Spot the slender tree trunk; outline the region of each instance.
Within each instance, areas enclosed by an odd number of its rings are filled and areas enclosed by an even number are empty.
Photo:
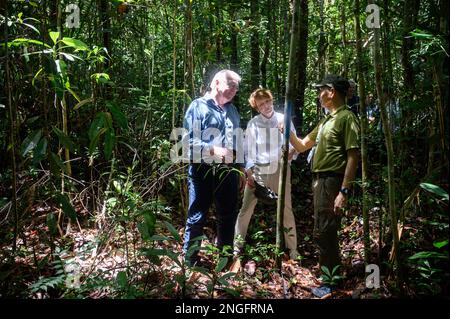
[[[19,220],[17,202],[17,176],[16,153],[16,110],[13,106],[11,93],[12,89],[10,72],[9,57],[9,48],[6,44],[5,49],[6,88],[8,99],[8,112],[10,123],[10,133],[12,173],[12,198],[13,220],[14,230],[12,246],[12,256],[14,256],[16,252],[17,245],[17,241],[19,229]],[[4,29],[4,37],[5,43],[7,43],[9,34],[8,25],[9,20],[8,3],[5,6],[5,11],[6,23],[3,23]]]
[[[112,49],[110,39],[111,26],[108,12],[109,7],[108,2],[107,0],[100,0],[100,9],[101,23],[103,46],[106,48],[109,55],[112,55]],[[105,66],[104,64],[105,69],[109,68],[111,62],[109,58],[105,60]]]
[[[317,80],[321,80],[324,76],[326,71],[325,68],[325,56],[327,47],[324,28],[325,19],[324,14],[324,0],[319,0],[319,7],[320,23],[319,21],[320,27],[320,32],[318,44],[318,54],[317,73],[316,73],[318,77]]]
[[[250,41],[251,63],[251,69],[250,80],[251,90],[254,90],[258,88],[260,84],[260,70],[259,66],[260,62],[259,43],[259,11],[258,0],[251,0],[250,5],[251,24],[253,28],[252,29]]]
[[[270,50],[270,37],[266,35],[264,42],[264,51],[260,69],[261,75],[261,81],[262,87],[267,88],[267,68]],[[265,11],[267,15],[268,25],[268,30],[266,31],[270,32],[270,26],[273,22],[272,21],[272,15],[271,0],[266,0],[265,4],[266,4],[265,8],[264,12]]]
[[[67,136],[69,136],[68,129],[68,114],[67,105],[65,97],[65,92],[63,90],[61,100],[55,95],[56,103],[61,105],[62,127],[63,133]],[[57,7],[57,30],[59,33],[58,41],[63,38],[62,21],[62,5],[59,0],[58,0]],[[68,177],[72,177],[72,174],[69,149],[63,145],[64,156],[65,160],[65,165]],[[65,179],[64,172],[61,176],[61,193],[64,194],[65,192]],[[71,220],[68,216],[68,222],[66,230],[66,235],[70,233],[71,229]],[[63,55],[60,53],[58,57],[60,61],[63,61]],[[58,45],[60,51],[62,47],[62,42],[59,42]],[[71,196],[69,192],[69,200],[71,200]]]
[[[293,4],[292,25],[290,35],[290,45],[289,56],[288,73],[286,85],[286,94],[284,114],[284,141],[281,164],[279,182],[279,195],[277,205],[277,222],[276,245],[278,252],[281,252],[284,247],[284,212],[285,204],[286,182],[288,166],[289,139],[292,108],[293,101],[295,98],[296,91],[295,82],[295,74],[296,70],[293,68],[295,57],[299,43],[299,27],[297,27],[299,23],[300,9],[300,1],[294,0]],[[281,257],[279,253],[276,258],[276,262],[277,268],[281,270]]]
[[[286,53],[289,49],[289,43],[290,39],[289,35],[290,29],[290,24],[289,24],[291,17],[289,13],[289,0],[285,0],[280,6],[280,9],[283,22],[283,28],[279,31],[281,32],[280,37],[280,51],[281,55],[280,78],[279,82],[280,84],[280,95],[285,94],[286,88],[286,71],[287,59],[288,57]]]
[[[377,94],[379,99],[381,116],[387,152],[388,184],[389,211],[391,222],[391,228],[393,239],[393,251],[391,257],[393,261],[397,283],[399,283],[400,277],[398,258],[399,239],[398,236],[397,216],[395,200],[394,169],[393,146],[389,120],[386,108],[386,97],[383,90],[382,77],[382,62],[380,58],[380,28],[374,28],[374,55],[375,79]]]
[[[279,5],[278,1],[272,1],[273,8],[272,9],[274,13],[274,18],[271,25],[269,22],[269,27],[271,31],[270,33],[273,38],[273,50],[274,62],[272,66],[273,79],[274,83],[274,88],[277,96],[281,96],[279,69],[279,49],[278,51],[279,46],[278,25],[278,19],[277,19],[279,11]]]
[[[303,121],[304,96],[306,85],[307,62],[308,34],[308,0],[298,0],[300,8],[298,26],[297,24],[299,38],[296,53],[296,71],[296,83],[292,85],[296,86],[296,95],[294,101],[294,106],[295,115],[293,123],[298,133],[302,131]]]
[[[176,57],[177,37],[177,30],[176,25],[177,9],[178,1],[174,0],[173,24],[173,48],[172,57],[173,63],[172,78],[172,86],[173,90],[172,99],[172,128],[173,130],[176,126],[176,117],[177,105],[176,97],[177,93],[176,84],[176,61],[177,55]]]
[[[319,0],[320,29],[320,33],[319,38],[317,52],[318,52],[317,73],[316,71],[317,76],[316,80],[319,81],[324,78],[326,71],[326,62],[325,64],[326,59],[327,45],[324,28],[325,19],[324,14],[324,0]],[[316,103],[316,121],[318,122],[323,112],[320,103]]]
[[[355,0],[355,6],[354,10],[355,20],[356,47],[357,51],[357,66],[358,84],[360,100],[361,140],[362,179],[362,193],[363,201],[362,205],[364,240],[364,259],[366,264],[370,264],[370,241],[369,218],[369,213],[368,194],[367,187],[368,183],[367,142],[367,126],[368,128],[366,110],[365,75],[365,68],[363,64],[362,42],[360,22],[360,0]]]
[[[343,63],[342,70],[342,76],[346,78],[347,78],[348,74],[348,60],[349,60],[348,56],[346,28],[346,13],[347,7],[345,1],[342,1],[341,6],[341,13],[340,11],[341,19],[340,28],[341,32],[342,44],[342,52],[343,58],[342,65]]]
[[[185,51],[186,49],[185,66],[185,88],[189,96],[193,99],[195,95],[194,79],[193,50],[192,20],[192,0],[185,0],[186,13],[185,14],[185,36],[186,46]],[[186,110],[186,102],[184,105],[183,115]]]
[[[232,31],[230,36],[231,56],[230,63],[231,69],[237,72],[239,71],[238,58],[238,35],[239,29],[236,22],[236,14],[237,8],[232,3],[230,6],[230,15],[232,22]]]
[[[221,8],[217,0],[214,3],[214,7],[215,13],[217,20],[217,24],[215,25],[216,31],[216,36],[215,41],[216,39],[216,61],[219,63],[223,61],[222,54],[222,25],[221,20],[222,22],[221,13]]]
[[[432,69],[433,87],[433,94],[435,101],[435,106],[439,131],[439,146],[441,149],[441,162],[448,163],[448,149],[446,135],[446,122],[448,125],[448,116],[444,116],[447,114],[447,103],[448,99],[444,97],[448,96],[448,86],[444,85],[443,74],[445,58],[444,54],[441,53],[430,58],[433,65]],[[436,28],[436,33],[441,34],[448,34],[448,1],[441,1],[439,9],[440,15]],[[431,172],[433,164],[434,152],[435,145],[433,142],[430,146],[429,157],[429,164],[428,171]],[[435,130],[435,125],[433,125],[431,129]]]

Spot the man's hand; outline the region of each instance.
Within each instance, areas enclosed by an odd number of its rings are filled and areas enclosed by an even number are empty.
[[[336,215],[340,215],[345,207],[347,203],[347,199],[345,195],[340,192],[339,193],[335,199],[334,204],[334,212]]]
[[[212,156],[214,155],[222,159],[223,159],[229,154],[229,150],[226,148],[221,147],[217,146],[213,146],[213,148],[211,148],[210,155]]]
[[[296,151],[293,147],[291,150],[290,148],[288,155],[288,159],[289,161],[292,160],[292,159],[294,156],[296,152]]]

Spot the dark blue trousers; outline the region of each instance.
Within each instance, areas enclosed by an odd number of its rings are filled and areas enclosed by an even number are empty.
[[[226,245],[233,246],[234,231],[237,215],[237,207],[239,188],[239,174],[238,169],[223,165],[217,166],[212,166],[204,164],[191,164],[188,169],[189,206],[185,232],[184,243],[183,249],[185,253],[193,243],[195,238],[203,235],[203,228],[206,222],[208,210],[214,201],[217,223],[217,245],[219,249]],[[188,261],[194,263],[198,257],[196,252],[191,255]]]

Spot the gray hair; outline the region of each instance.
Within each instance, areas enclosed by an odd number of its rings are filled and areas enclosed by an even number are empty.
[[[216,87],[216,83],[215,85],[216,80],[220,80],[228,78],[230,78],[239,82],[241,81],[241,77],[235,72],[231,70],[227,69],[225,69],[216,73],[213,78],[210,84],[210,88],[213,89]]]

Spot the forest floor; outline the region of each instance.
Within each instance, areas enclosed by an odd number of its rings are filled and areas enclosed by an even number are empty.
[[[274,227],[268,227],[261,213],[255,213],[256,226],[249,229],[248,247],[258,247],[250,254],[245,254],[241,261],[241,266],[234,275],[226,275],[230,271],[231,261],[219,272],[215,272],[219,254],[205,251],[200,252],[206,272],[181,267],[174,260],[182,260],[181,245],[184,231],[182,218],[171,220],[179,235],[178,239],[154,241],[151,247],[159,252],[152,256],[145,253],[145,245],[136,227],[122,227],[115,225],[100,232],[96,229],[72,224],[72,231],[50,244],[48,227],[44,217],[51,208],[36,207],[32,211],[35,220],[41,220],[40,224],[31,225],[18,242],[19,257],[15,258],[14,267],[1,266],[2,277],[9,282],[5,296],[14,296],[30,298],[198,298],[257,298],[296,299],[315,298],[310,289],[321,285],[317,250],[311,237],[312,231],[312,218],[297,220],[300,259],[293,261],[284,256],[281,271],[276,270],[275,261],[267,244],[257,245],[257,239],[250,239],[252,230],[259,229],[266,242],[274,240]],[[362,218],[343,218],[340,236],[343,278],[332,293],[321,298],[351,299],[356,298],[386,298],[392,296],[383,279],[379,289],[366,289],[363,255]],[[205,232],[207,239],[203,241],[203,247],[212,247],[214,218],[210,216]],[[169,237],[174,234],[161,227],[156,234]],[[226,283],[218,279],[225,274]],[[186,289],[181,288],[184,281]],[[1,249],[10,250],[10,246]]]

